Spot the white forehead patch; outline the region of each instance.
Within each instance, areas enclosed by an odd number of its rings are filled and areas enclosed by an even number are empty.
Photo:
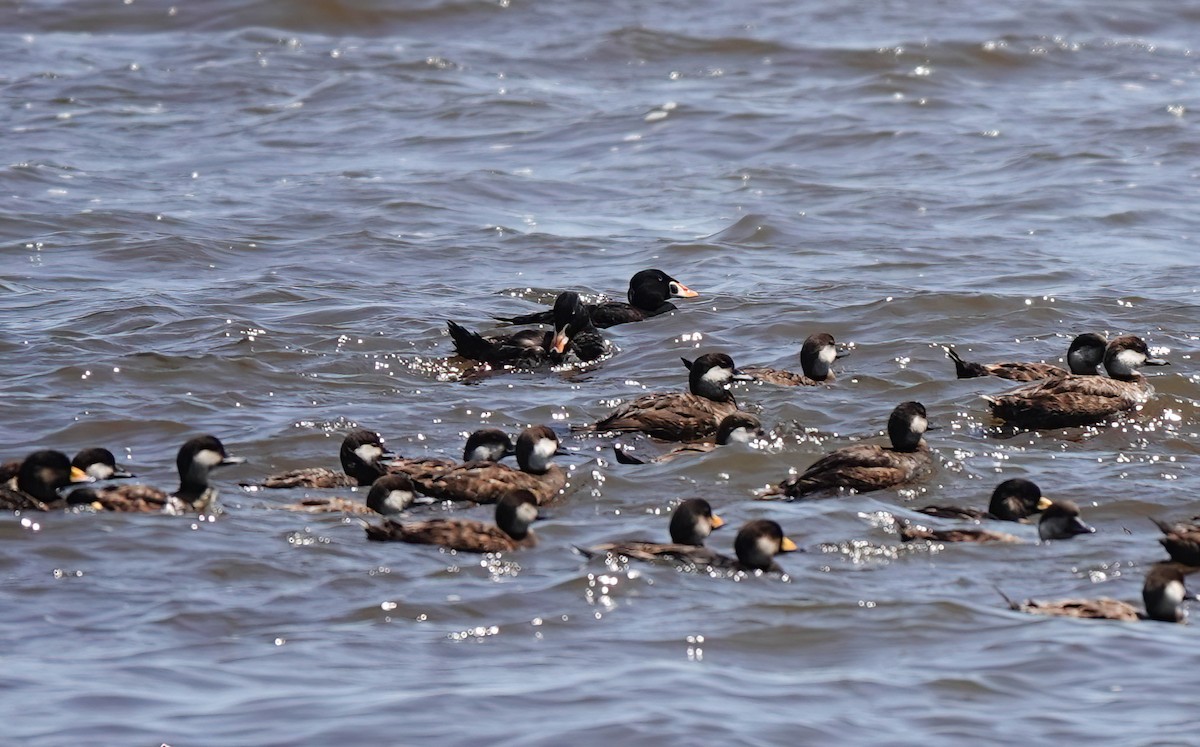
[[[516,510],[516,516],[521,523],[525,524],[529,524],[537,519],[538,512],[537,505],[530,503],[522,503]]]
[[[827,344],[826,346],[822,347],[818,354],[818,359],[828,365],[834,362],[837,355],[837,351],[835,347]]]
[[[354,452],[363,462],[369,465],[373,464],[382,456],[383,450],[379,445],[368,443],[358,447]]]
[[[706,371],[702,376],[702,380],[715,383],[724,383],[730,381],[733,376],[733,369],[719,366],[716,366]]]
[[[223,461],[223,457],[220,453],[210,449],[202,449],[193,457],[193,462],[204,467],[209,468],[215,467]]]
[[[917,415],[911,419],[910,426],[911,430],[916,433],[924,433],[928,427],[927,418]]]

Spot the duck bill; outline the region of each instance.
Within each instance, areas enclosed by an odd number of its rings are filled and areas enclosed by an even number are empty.
[[[719,528],[725,525],[726,521],[716,514],[712,514],[711,519],[711,528],[714,530]]]
[[[798,548],[794,541],[785,536],[781,541],[780,552],[793,552],[798,550]]]
[[[70,470],[70,483],[89,483],[94,481],[94,478],[78,467],[72,466]]]
[[[110,476],[110,479],[122,479],[135,478],[136,474],[130,472],[125,468],[118,466]]]
[[[1171,365],[1169,361],[1159,358],[1147,358],[1142,365],[1153,366],[1164,366]]]
[[[1036,506],[1036,510],[1039,512],[1047,511],[1053,503],[1047,496],[1042,496],[1039,500]]]
[[[556,330],[552,339],[551,348],[554,353],[563,354],[570,341],[570,339],[564,330]]]
[[[215,466],[225,466],[241,464],[246,462],[245,457],[236,457],[226,456]]]
[[[755,376],[746,373],[738,369],[734,369],[731,379],[733,381],[741,381],[745,382],[757,380]]]
[[[844,358],[850,355],[852,351],[840,349],[835,352],[835,360]]]
[[[672,280],[669,286],[671,297],[682,298],[693,298],[699,296],[699,293],[691,289],[679,282]]]

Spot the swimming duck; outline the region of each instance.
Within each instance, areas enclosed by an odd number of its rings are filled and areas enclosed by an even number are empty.
[[[910,401],[899,404],[889,416],[888,433],[892,445],[888,447],[871,444],[858,444],[837,449],[821,458],[800,475],[788,479],[760,494],[760,498],[769,499],[779,496],[789,499],[802,498],[814,493],[843,489],[859,492],[869,492],[901,485],[915,480],[931,469],[933,460],[930,450],[922,437],[928,426],[925,406],[918,402]]]
[[[735,539],[735,551],[737,559],[733,566],[734,570],[745,571],[782,572],[782,568],[774,561],[774,556],[780,553],[792,552],[798,549],[795,543],[785,535],[780,525],[772,520],[761,519],[749,522],[742,527]]]
[[[637,273],[631,278],[627,294],[628,303],[612,302],[589,304],[585,307],[594,326],[602,329],[621,324],[640,321],[677,309],[667,299],[672,298],[691,298],[700,295],[661,271],[654,269],[647,269]],[[553,323],[553,311],[544,311],[510,318],[497,317],[498,321],[515,324]]]
[[[593,324],[577,293],[567,291],[557,297],[552,311],[554,331],[524,330],[511,334],[486,337],[449,321],[448,328],[459,356],[495,367],[531,368],[562,363],[569,348],[583,362],[593,361],[604,355],[608,346]]]
[[[538,519],[538,500],[527,491],[519,491],[505,496],[496,505],[494,526],[476,520],[439,518],[416,522],[401,522],[386,518],[383,524],[365,526],[367,539],[377,541],[398,541],[419,544],[438,545],[450,550],[478,553],[498,553],[533,547],[537,540],[529,525]]]
[[[1012,534],[984,529],[932,529],[916,526],[897,516],[897,529],[902,541],[925,540],[947,543],[969,542],[980,543],[1021,543],[1020,539]],[[1095,529],[1082,522],[1078,506],[1070,501],[1052,501],[1043,511],[1038,526],[1039,538],[1043,541],[1069,539],[1080,534],[1094,533]]]
[[[394,456],[384,445],[382,437],[376,432],[365,429],[355,429],[344,437],[339,453],[343,471],[339,472],[325,467],[302,468],[270,476],[259,483],[239,483],[245,487],[259,487],[275,489],[294,488],[335,488],[371,485],[385,471],[380,464],[381,459]]]
[[[983,397],[989,402],[994,416],[1017,428],[1060,428],[1093,424],[1123,411],[1131,409],[1149,400],[1154,390],[1137,370],[1144,365],[1170,365],[1167,361],[1150,357],[1147,345],[1142,339],[1131,334],[1113,339],[1106,348],[1104,365],[1110,377],[1071,375],[1057,377],[1023,387],[1003,395]]]
[[[209,483],[210,471],[222,466],[244,463],[244,458],[229,456],[220,440],[210,435],[191,438],[178,451],[176,464],[180,479],[180,487],[175,493],[169,494],[160,489],[144,485],[123,485],[81,489],[71,493],[68,500],[72,504],[88,504],[99,510],[122,512],[179,514],[186,513],[201,513],[213,510],[218,492]]]
[[[1144,614],[1128,603],[1110,598],[1088,599],[1077,599],[1043,602],[1032,600],[1018,603],[1001,594],[1012,610],[1022,612],[1052,616],[1123,621],[1154,620],[1181,624],[1186,618],[1186,611],[1182,605],[1185,600],[1198,598],[1187,590],[1184,581],[1185,575],[1196,570],[1176,563],[1163,562],[1154,564],[1146,575],[1143,590]]]
[[[1050,499],[1043,496],[1039,487],[1032,481],[1021,478],[1012,478],[999,484],[992,493],[987,511],[971,508],[963,508],[951,506],[929,506],[913,509],[919,513],[937,517],[968,520],[990,519],[1004,521],[1024,522],[1031,516],[1049,507],[1051,503]]]
[[[964,361],[953,348],[946,347],[946,353],[955,362],[957,378],[963,379],[990,376],[1017,381],[1035,381],[1072,374],[1081,375],[1096,375],[1105,355],[1107,342],[1105,336],[1095,333],[1084,333],[1074,338],[1067,352],[1069,371],[1057,365],[1033,362],[1007,362],[982,364]]]
[[[516,446],[516,457],[519,469],[515,470],[503,464],[477,461],[461,464],[427,477],[419,474],[412,479],[418,491],[440,500],[469,501],[477,503],[497,503],[505,496],[520,493],[532,494],[540,505],[553,499],[566,484],[566,473],[551,461],[554,455],[561,453],[557,436],[548,426],[540,425],[525,429],[518,438]]]
[[[835,359],[845,357],[849,353],[837,350],[834,337],[827,333],[818,333],[809,336],[803,343],[800,354],[802,373],[763,367],[746,367],[744,372],[759,381],[782,386],[816,386],[833,382],[836,378],[831,368]]]
[[[381,476],[372,484],[364,503],[351,499],[339,497],[321,498],[308,498],[298,502],[276,507],[282,510],[306,513],[332,513],[393,515],[401,513],[415,502],[414,486],[408,476],[403,474]]]
[[[0,487],[0,510],[12,511],[27,510],[46,511],[64,506],[66,502],[58,492],[74,483],[90,482],[94,479],[77,467],[73,467],[69,458],[61,452],[52,450],[42,450],[31,453],[20,463],[15,476],[11,481]]]
[[[99,447],[91,447],[79,451],[72,460],[72,465],[97,481],[132,478],[137,477],[122,466],[118,465],[112,452],[105,448]]]
[[[643,464],[669,461],[679,456],[706,453],[718,447],[734,443],[747,443],[757,437],[762,437],[764,433],[759,419],[752,414],[740,410],[722,419],[716,434],[715,443],[701,442],[683,444],[663,454],[653,457],[642,458],[634,454],[621,444],[615,442],[612,446],[616,461],[623,464]]]
[[[689,365],[689,393],[665,393],[645,395],[623,405],[595,424],[572,428],[579,431],[643,432],[652,437],[667,441],[700,441],[714,437],[721,421],[738,410],[736,400],[728,388],[731,381],[744,381],[753,379],[737,369],[729,356],[722,353],[710,353],[701,356]]]
[[[586,550],[579,548],[588,558],[602,553],[625,557],[632,560],[647,561],[670,560],[698,565],[711,564],[717,559],[716,553],[704,547],[704,542],[712,531],[724,525],[724,521],[712,511],[711,505],[704,499],[690,499],[681,503],[672,514],[670,525],[671,544],[634,540],[602,544]]]
[[[1195,568],[1200,568],[1200,526],[1192,523],[1181,523],[1171,524],[1151,517],[1152,521],[1157,525],[1164,535],[1159,541],[1167,551],[1173,561]]]

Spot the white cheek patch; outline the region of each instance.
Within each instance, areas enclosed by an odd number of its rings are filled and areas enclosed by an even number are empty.
[[[744,443],[748,443],[753,439],[755,435],[752,431],[745,427],[738,427],[731,432],[729,438],[729,442]]]
[[[837,354],[836,348],[832,346],[825,346],[820,351],[818,355],[818,359],[827,365],[831,364],[835,361]]]
[[[694,529],[695,533],[698,537],[705,538],[711,535],[712,529],[711,520],[704,517],[697,517]]]
[[[1132,372],[1143,365],[1147,357],[1143,354],[1133,350],[1121,350],[1114,358],[1120,372]]]
[[[384,505],[390,510],[394,512],[398,512],[402,511],[412,504],[414,500],[414,496],[411,491],[401,490],[391,490],[388,494],[384,501]]]
[[[913,432],[920,434],[925,432],[928,427],[927,418],[919,416],[914,416],[910,422],[910,427]]]
[[[766,536],[762,536],[757,539],[756,546],[759,553],[765,557],[772,557],[777,554],[779,547],[777,542]]]
[[[520,522],[527,525],[533,522],[537,519],[538,511],[536,505],[531,503],[523,503],[516,509],[516,516]]]
[[[101,463],[97,463],[88,466],[85,471],[87,475],[97,480],[106,480],[111,477],[115,470],[108,465]]]
[[[1183,603],[1186,596],[1186,590],[1183,583],[1173,579],[1164,586],[1164,600],[1174,608]]]
[[[383,452],[382,448],[375,444],[364,444],[353,451],[363,462],[369,465],[374,463],[379,459]]]
[[[709,369],[701,376],[704,381],[723,384],[731,380],[733,376],[733,369],[718,366]]]
[[[556,441],[547,438],[543,438],[538,440],[533,449],[534,455],[544,461],[548,460],[557,452],[558,445]]]
[[[203,449],[197,453],[193,459],[194,464],[207,468],[212,468],[220,464],[223,460],[222,454],[210,449]]]

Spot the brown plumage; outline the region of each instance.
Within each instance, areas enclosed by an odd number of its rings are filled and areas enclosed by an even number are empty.
[[[558,451],[558,438],[547,426],[535,426],[525,430],[517,440],[516,454],[519,470],[494,462],[470,462],[455,466],[434,475],[416,475],[411,478],[418,491],[440,500],[469,501],[477,503],[496,503],[506,496],[526,492],[534,496],[539,504],[545,504],[554,498],[566,486],[566,473],[550,461]]]
[[[649,457],[641,457],[615,441],[612,447],[617,462],[624,464],[641,464],[665,462],[681,456],[696,455],[710,452],[719,446],[727,445],[732,442],[744,443],[764,435],[760,421],[756,416],[742,411],[738,411],[722,419],[717,432],[715,443],[703,442],[682,444],[664,453]]]
[[[987,511],[968,507],[940,506],[928,506],[915,509],[917,512],[936,517],[969,520],[990,519],[1004,521],[1027,522],[1029,517],[1049,507],[1050,500],[1044,497],[1039,487],[1031,481],[1021,478],[1013,478],[1002,482],[993,490]]]
[[[17,472],[0,490],[0,510],[17,511],[44,511],[63,507],[68,501],[59,495],[59,491],[74,483],[86,482],[91,479],[78,468],[73,466],[65,454],[52,450],[44,450],[31,453],[19,464]]]
[[[702,355],[693,362],[685,361],[689,368],[689,392],[645,395],[623,405],[593,425],[577,427],[572,430],[604,432],[642,432],[652,437],[667,441],[703,441],[714,437],[722,419],[738,411],[736,400],[727,387],[732,381],[751,379],[736,368],[728,355],[717,353]]]
[[[1153,390],[1136,369],[1143,365],[1167,365],[1166,361],[1150,358],[1146,343],[1136,336],[1128,335],[1111,340],[1106,350],[1104,364],[1111,378],[1083,375],[1062,376],[1017,389],[1004,395],[983,397],[989,402],[994,416],[1013,426],[1021,428],[1060,428],[1086,425],[1099,422],[1144,403],[1151,397]]]
[[[1155,563],[1147,573],[1143,587],[1143,601],[1146,612],[1142,612],[1132,605],[1125,602],[1109,598],[1044,601],[1027,600],[1020,604],[1001,594],[1012,610],[1024,612],[1052,616],[1123,621],[1155,620],[1165,622],[1180,623],[1186,619],[1186,611],[1183,606],[1183,601],[1196,598],[1184,586],[1184,576],[1200,569],[1171,562]]]
[[[417,522],[403,522],[387,519],[380,525],[367,525],[365,529],[368,539],[375,541],[397,541],[418,544],[430,544],[461,552],[487,553],[504,552],[532,547],[537,541],[529,526],[537,517],[537,502],[533,495],[526,493],[516,493],[504,497],[496,506],[496,523],[491,525],[475,520],[440,518]]]
[[[1066,376],[1072,373],[1080,375],[1095,375],[1103,360],[1107,341],[1103,336],[1095,333],[1086,333],[1078,336],[1073,340],[1067,354],[1067,359],[1070,370],[1052,364],[1033,362],[1007,362],[983,364],[965,361],[952,348],[945,348],[947,354],[955,363],[957,377],[961,379],[990,376],[1009,380],[1026,382]]]
[[[1165,535],[1159,541],[1167,551],[1172,560],[1187,566],[1200,569],[1200,526],[1192,523],[1183,523],[1173,524],[1161,521],[1152,517],[1151,519]]]
[[[889,418],[888,429],[892,447],[862,444],[845,447],[831,452],[810,466],[803,474],[786,480],[760,494],[760,498],[769,499],[780,496],[790,499],[801,498],[816,493],[845,489],[857,492],[869,492],[901,485],[921,477],[932,468],[932,455],[922,436],[928,425],[924,406],[917,402],[906,402],[897,406]]]
[[[1019,543],[1023,541],[1011,534],[983,529],[932,529],[912,524],[905,520],[897,517],[897,530],[902,541],[907,542],[918,540],[925,540],[946,543],[961,543],[965,542],[985,544],[990,543]]]
[[[698,565],[727,565],[732,561],[703,546],[705,541],[712,531],[724,525],[724,521],[712,511],[710,504],[702,499],[690,499],[680,504],[673,514],[670,523],[671,543],[660,543],[638,540],[623,541],[599,545],[589,549],[577,548],[588,557],[600,554],[623,556],[631,560],[650,562],[666,560]]]
[[[203,513],[216,509],[217,490],[209,484],[210,471],[219,467],[244,462],[241,458],[228,456],[222,443],[214,436],[201,436],[188,440],[177,453],[176,465],[180,478],[180,488],[172,494],[151,486],[135,484],[78,490],[70,495],[71,503],[89,504],[97,510],[136,513]]]
[[[903,541],[924,540],[948,543],[964,542],[985,543],[1020,543],[1020,539],[1010,534],[984,529],[956,529],[938,530],[915,526],[900,517],[896,517],[898,533]],[[1047,501],[1038,524],[1039,538],[1044,541],[1069,539],[1078,535],[1094,533],[1094,529],[1082,521],[1079,508],[1073,501]]]
[[[371,485],[384,471],[380,464],[380,459],[393,456],[386,448],[380,434],[367,429],[354,429],[344,437],[339,450],[339,458],[342,465],[342,472],[323,467],[301,468],[270,476],[258,483],[240,483],[246,487],[259,487],[271,489],[306,488],[328,489]]]
[[[808,337],[803,344],[800,355],[802,373],[765,367],[744,367],[743,372],[754,377],[758,381],[781,386],[816,386],[834,382],[836,377],[830,366],[836,358],[844,357],[847,353],[837,351],[835,338],[827,333],[816,333]]]

